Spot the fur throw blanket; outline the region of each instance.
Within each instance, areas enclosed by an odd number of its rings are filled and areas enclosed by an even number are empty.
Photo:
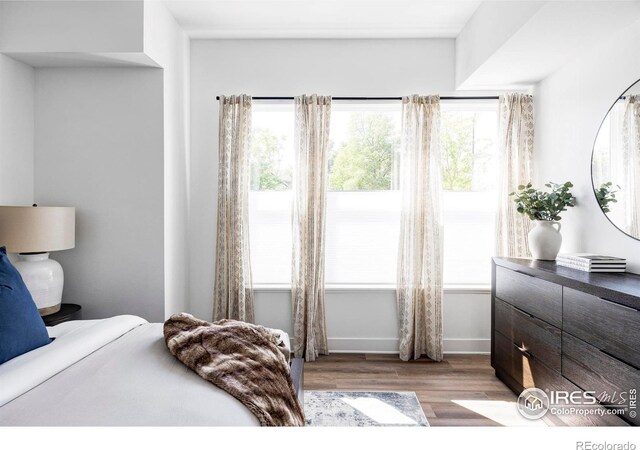
[[[230,394],[240,401],[258,418],[262,426],[304,426],[304,414],[291,380],[290,369],[283,352],[278,345],[282,341],[273,333],[264,327],[233,320],[223,320],[212,323],[197,319],[185,312],[173,316],[164,323],[164,335],[166,343],[171,353],[184,364],[206,380]]]

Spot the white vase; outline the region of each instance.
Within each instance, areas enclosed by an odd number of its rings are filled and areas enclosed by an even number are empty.
[[[529,248],[534,259],[541,260],[555,260],[561,246],[562,241],[562,237],[560,233],[561,223],[554,221],[539,221],[533,221],[534,225],[528,235]]]

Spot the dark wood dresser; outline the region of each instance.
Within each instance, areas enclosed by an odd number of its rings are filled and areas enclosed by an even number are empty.
[[[518,394],[526,388],[537,387],[549,392],[567,391],[598,399],[599,403],[627,407],[621,415],[601,414],[609,412],[599,405],[589,407],[591,414],[575,414],[547,415],[549,420],[560,425],[639,425],[637,392],[640,387],[640,276],[626,273],[590,273],[555,265],[555,262],[510,258],[494,258],[492,266],[492,339],[491,362],[497,377]]]

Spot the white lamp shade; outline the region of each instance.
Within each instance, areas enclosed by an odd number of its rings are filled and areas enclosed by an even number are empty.
[[[70,249],[75,247],[75,207],[41,207],[0,206],[0,246],[5,246],[9,253],[33,253],[46,252]]]

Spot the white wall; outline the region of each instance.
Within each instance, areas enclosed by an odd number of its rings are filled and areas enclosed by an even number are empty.
[[[34,96],[35,76],[34,71],[31,67],[0,54],[0,205],[30,205],[34,200],[33,187],[34,139],[33,135],[34,125]]]
[[[82,303],[85,318],[107,317],[116,314],[137,314],[151,321],[163,321],[164,307],[163,100],[163,75],[161,69],[107,68],[93,69],[59,68],[36,70],[35,145],[35,200],[40,204],[73,206],[77,208],[76,248],[51,255],[60,261],[65,271],[65,285],[63,301]]]
[[[141,0],[130,1],[0,1],[0,51],[5,52],[138,52],[142,50],[143,40],[142,32],[143,4]]]
[[[456,41],[457,85],[460,89],[527,89],[556,71],[578,55],[587,52],[619,31],[640,18],[640,2],[604,2],[600,1],[556,2],[527,1],[511,2],[493,2],[483,2],[465,26]]]
[[[396,353],[398,348],[398,331],[395,294],[393,290],[352,290],[327,288],[326,297],[327,330],[330,350],[334,352],[373,352]],[[443,304],[443,330],[445,351],[449,353],[485,353],[490,351],[490,295],[486,293],[478,293],[452,291],[445,293]],[[256,321],[266,326],[282,329],[291,334],[291,304],[289,292],[285,290],[258,290],[255,295]]]
[[[508,41],[545,3],[540,1],[520,1],[516,2],[494,1],[486,1],[481,4],[462,30],[456,40],[456,86],[460,86],[472,76],[474,72]]]
[[[144,5],[144,52],[163,68],[164,148],[164,199],[165,269],[165,317],[187,310],[189,269],[187,228],[188,224],[188,169],[189,147],[189,83],[189,40],[162,3],[146,1]]]
[[[127,313],[137,313],[151,320],[163,320],[166,315],[185,310],[188,296],[188,259],[187,255],[189,111],[188,106],[189,40],[160,1],[77,1],[0,2],[0,51],[10,52],[14,59],[1,56],[2,84],[0,136],[3,168],[7,172],[1,179],[0,201],[27,204],[34,202],[34,171],[36,189],[35,198],[38,202],[66,204],[78,207],[78,248],[55,256],[64,264],[68,274],[64,302],[76,301],[84,306],[85,318]],[[137,66],[142,65],[163,68],[148,71],[130,68],[115,70],[105,66]],[[55,70],[37,69],[37,89],[34,69],[13,60],[18,58],[37,67],[59,67]],[[121,252],[124,256],[121,264],[114,263]],[[102,273],[91,272],[97,263]],[[34,125],[34,104],[38,104]],[[96,262],[97,255],[108,258]],[[99,274],[105,279],[95,282]]]
[[[640,242],[625,235],[614,227],[600,210],[593,193],[590,173],[592,148],[599,127],[608,110],[618,96],[640,77],[640,58],[635,57],[640,53],[640,22],[636,22],[589,51],[586,55],[568,63],[560,70],[540,83],[536,89],[536,127],[535,131],[537,178],[538,184],[551,180],[557,182],[571,181],[575,184],[574,193],[577,198],[577,206],[563,214],[563,246],[561,251],[581,251],[598,252],[626,257],[629,271],[640,273]]]
[[[450,39],[433,40],[194,40],[191,45],[191,194],[189,231],[190,241],[190,312],[205,319],[211,318],[214,275],[217,169],[218,106],[215,95],[239,94],[285,96],[313,93],[341,96],[396,96],[414,93],[451,93],[454,89],[454,41]],[[331,349],[346,351],[395,351],[398,330],[394,294],[389,291],[330,291],[326,295],[327,321]],[[475,295],[446,294],[444,310],[446,350],[463,351],[489,350],[489,294]],[[285,291],[265,291],[256,293],[256,319],[258,323],[290,330],[291,310],[289,293]]]

